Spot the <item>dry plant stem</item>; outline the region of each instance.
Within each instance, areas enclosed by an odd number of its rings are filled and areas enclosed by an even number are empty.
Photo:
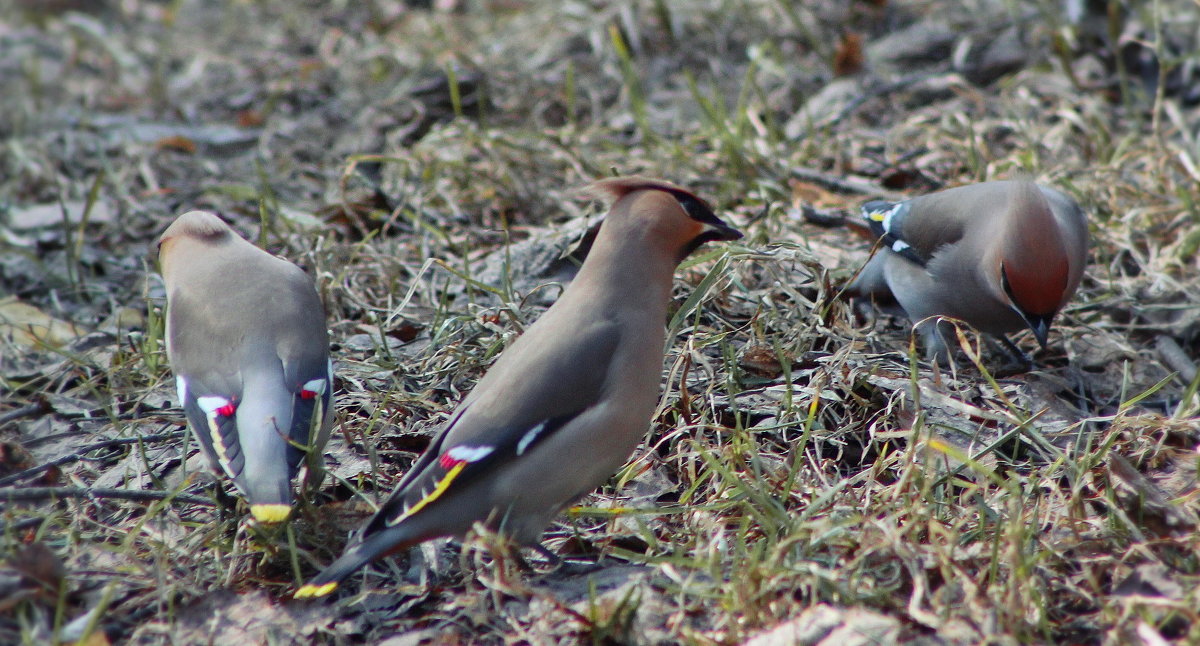
[[[195,495],[161,491],[150,491],[104,488],[60,487],[36,487],[20,489],[0,489],[0,499],[9,502],[20,502],[50,500],[61,498],[100,499],[116,499],[140,502],[159,501],[167,501],[211,507],[216,504],[210,499]]]

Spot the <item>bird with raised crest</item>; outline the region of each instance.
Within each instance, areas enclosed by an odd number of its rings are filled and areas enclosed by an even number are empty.
[[[297,599],[329,595],[348,576],[376,558],[437,537],[465,535],[478,521],[522,545],[537,545],[544,530],[562,509],[602,484],[628,459],[648,430],[660,391],[666,321],[675,270],[680,261],[705,242],[738,239],[742,234],[719,219],[704,201],[685,189],[663,181],[639,177],[621,177],[597,181],[585,189],[586,194],[612,203],[581,269],[556,302],[506,350],[462,402],[375,515],[352,538],[344,554],[296,592]]]

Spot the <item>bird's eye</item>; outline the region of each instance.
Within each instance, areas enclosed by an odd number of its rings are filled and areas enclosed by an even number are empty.
[[[702,215],[703,209],[696,199],[687,194],[675,194],[677,200],[686,213],[693,219],[701,219]]]
[[[685,212],[691,219],[708,224],[721,224],[720,220],[711,210],[708,206],[690,194],[683,192],[671,192]]]
[[[1007,276],[1006,270],[1003,264],[1001,264],[1001,283],[1004,293],[1012,300],[1014,300],[1010,283]]]

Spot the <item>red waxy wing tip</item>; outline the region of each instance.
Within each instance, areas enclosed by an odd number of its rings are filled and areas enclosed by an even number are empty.
[[[448,470],[466,461],[464,460],[455,458],[447,454],[442,454],[439,459],[439,465],[443,468]]]

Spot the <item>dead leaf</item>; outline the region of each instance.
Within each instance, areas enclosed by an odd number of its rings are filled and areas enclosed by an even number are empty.
[[[824,603],[806,610],[797,617],[765,631],[746,641],[742,646],[862,646],[897,643],[900,633],[900,625],[898,620],[873,611],[858,608],[840,609]]]
[[[340,480],[356,481],[360,476],[372,473],[372,466],[370,460],[348,445],[342,437],[334,435],[326,446],[325,451],[326,462],[325,467],[326,471]]]
[[[100,324],[99,328],[103,330],[115,331],[125,331],[133,329],[142,329],[145,325],[145,315],[143,309],[130,307],[119,307]]]
[[[196,602],[180,609],[173,629],[175,638],[181,643],[247,644],[271,643],[273,637],[285,634],[298,641],[309,641],[305,637],[332,623],[337,614],[337,607],[332,604],[275,603],[262,589],[239,595],[227,590],[219,590],[205,596]]]
[[[69,201],[67,202],[42,204],[13,209],[8,216],[8,227],[15,231],[25,231],[56,226],[60,226],[64,220],[72,224],[80,223],[88,204],[83,201]],[[88,214],[88,222],[96,224],[111,222],[114,217],[113,212],[105,202],[99,200],[92,203],[91,210]]]
[[[0,477],[6,476],[10,474],[25,470],[33,466],[32,456],[18,443],[5,441],[0,443]]]
[[[73,646],[107,646],[111,643],[106,633],[100,626],[99,618],[107,608],[107,604],[96,606],[72,620],[63,626],[59,636],[63,643]],[[90,625],[93,629],[89,634],[83,635]]]
[[[578,259],[591,244],[587,242],[595,230],[587,218],[578,218],[554,227],[530,228],[530,237],[490,253],[473,267],[475,280],[488,285],[501,286],[508,282],[516,293],[530,297],[526,302],[547,306],[559,296],[561,290],[553,288],[538,288],[554,283],[565,285],[573,278],[578,268]],[[586,241],[583,245],[577,244],[582,240]]]
[[[155,142],[155,147],[160,150],[174,150],[190,154],[194,154],[198,148],[194,140],[182,135],[171,135],[160,139]]]
[[[27,545],[17,548],[8,560],[9,566],[21,575],[24,586],[37,588],[36,594],[48,600],[57,600],[59,591],[65,580],[66,570],[62,562],[54,552],[42,542],[34,542]]]
[[[1176,503],[1151,480],[1144,475],[1126,458],[1116,453],[1109,453],[1108,469],[1116,488],[1117,498],[1131,515],[1140,520],[1143,528],[1152,530],[1159,534],[1172,534],[1181,532],[1190,532],[1200,521],[1194,511],[1185,506]]]
[[[791,189],[793,206],[798,208],[804,204],[808,204],[819,207],[845,206],[848,201],[845,197],[832,192],[815,183],[792,178],[789,183]]]
[[[1179,575],[1162,563],[1144,563],[1135,567],[1131,573],[1120,583],[1115,587],[1114,594],[1124,596],[1162,597],[1173,600],[1181,600],[1185,598],[1187,592],[1177,579]]]
[[[103,631],[97,630],[81,641],[70,642],[71,646],[109,646],[111,642]]]
[[[69,322],[59,320],[45,313],[33,306],[19,301],[15,298],[0,301],[0,339],[6,339],[20,346],[33,347],[44,344],[56,347],[62,346],[84,333],[83,329]]]
[[[237,113],[236,120],[239,127],[246,128],[252,128],[262,126],[265,121],[265,117],[259,111],[252,109],[246,109]]]
[[[782,374],[783,369],[780,361],[774,350],[767,346],[757,345],[746,348],[739,360],[739,367],[761,377],[774,378]]]
[[[863,69],[864,59],[862,36],[855,32],[850,31],[843,34],[835,49],[833,67],[835,76],[849,76],[857,73]]]

